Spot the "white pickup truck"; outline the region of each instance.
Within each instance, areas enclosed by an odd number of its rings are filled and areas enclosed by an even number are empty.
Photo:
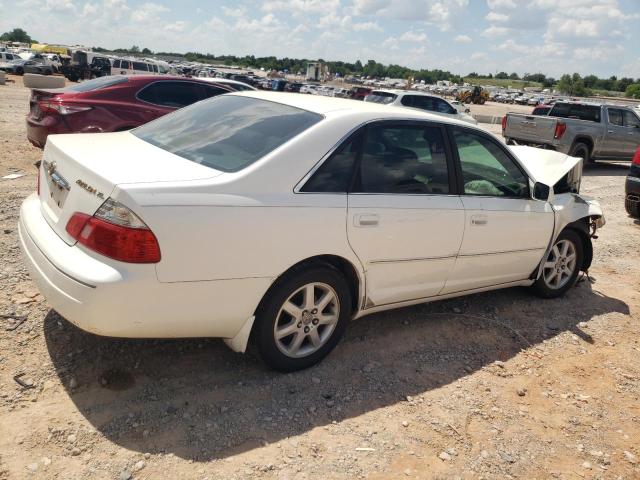
[[[604,160],[630,160],[640,143],[640,118],[636,110],[630,107],[611,104],[600,104],[580,102],[557,102],[548,114],[543,116],[512,113],[508,113],[502,120],[502,133],[508,144],[536,146],[554,150],[583,159],[583,166],[587,161]]]

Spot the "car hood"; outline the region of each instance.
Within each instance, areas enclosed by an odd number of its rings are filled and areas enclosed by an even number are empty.
[[[519,160],[522,165],[533,180],[552,187],[569,172],[574,170],[574,174],[573,181],[579,182],[581,174],[580,158],[571,156],[554,151],[525,146],[512,146],[509,147]]]

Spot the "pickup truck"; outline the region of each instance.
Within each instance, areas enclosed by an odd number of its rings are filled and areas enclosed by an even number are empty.
[[[583,159],[583,164],[597,160],[631,160],[640,143],[640,117],[634,109],[626,106],[610,104],[600,104],[576,102],[556,102],[548,114],[543,116],[509,113],[502,119],[502,133],[509,145],[528,145],[554,150]]]

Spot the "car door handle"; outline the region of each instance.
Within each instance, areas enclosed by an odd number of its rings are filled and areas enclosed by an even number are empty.
[[[472,215],[471,218],[471,225],[478,226],[486,225],[488,222],[488,216],[486,215]]]
[[[354,225],[358,227],[371,227],[378,226],[379,222],[379,217],[375,214],[362,214],[354,216]]]

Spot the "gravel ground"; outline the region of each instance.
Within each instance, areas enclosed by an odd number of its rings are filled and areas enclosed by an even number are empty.
[[[183,478],[188,479],[348,479],[359,478],[486,479],[640,479],[640,343],[638,339],[640,292],[639,225],[623,213],[624,164],[597,165],[586,172],[582,192],[601,200],[608,220],[594,246],[595,256],[591,273],[596,282],[582,281],[562,299],[543,301],[517,288],[402,309],[354,321],[343,341],[322,365],[286,376],[266,370],[253,353],[242,355],[231,352],[218,340],[202,339],[166,341],[101,338],[78,330],[51,310],[30,280],[19,255],[17,225],[20,203],[36,186],[34,163],[41,153],[26,142],[24,123],[29,93],[16,78],[16,83],[0,87],[0,177],[17,171],[27,174],[15,180],[0,180],[0,314],[26,315],[24,323],[0,318],[0,478],[119,479]]]

